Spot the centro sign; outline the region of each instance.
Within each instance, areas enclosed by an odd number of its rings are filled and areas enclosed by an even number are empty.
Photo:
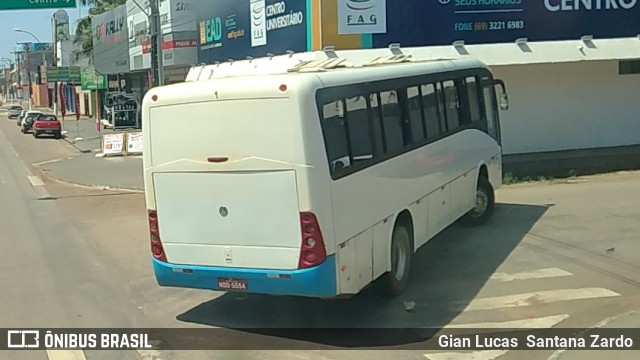
[[[71,8],[76,8],[76,0],[0,0],[0,10],[41,9]]]
[[[565,11],[596,10],[611,10],[622,9],[629,10],[635,7],[637,3],[637,0],[544,0],[544,4],[547,10],[552,12]]]

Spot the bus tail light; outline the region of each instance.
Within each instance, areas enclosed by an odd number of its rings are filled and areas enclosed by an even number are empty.
[[[149,224],[150,238],[151,251],[155,259],[165,262],[168,262],[163,247],[160,237],[158,219],[156,210],[149,210],[148,213]]]
[[[300,212],[300,219],[302,239],[298,268],[301,269],[313,267],[319,265],[325,261],[327,256],[324,242],[317,218],[312,212]]]

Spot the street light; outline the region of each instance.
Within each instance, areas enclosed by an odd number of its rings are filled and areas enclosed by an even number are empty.
[[[42,42],[32,33],[23,29],[19,28],[14,28],[13,31],[17,32],[26,33],[30,35],[40,43]]]
[[[13,31],[16,32],[25,33],[31,35],[38,43],[42,43],[42,41],[35,35],[33,33],[23,29],[19,28],[14,28]],[[44,50],[42,53],[42,65],[44,66],[46,62],[46,58]]]

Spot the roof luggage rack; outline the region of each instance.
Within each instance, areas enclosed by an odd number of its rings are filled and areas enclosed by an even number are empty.
[[[368,62],[363,64],[363,66],[373,66],[387,64],[394,64],[408,62],[414,62],[415,60],[411,54],[407,55],[403,54],[401,55],[385,56],[377,57],[372,60]]]
[[[292,68],[288,69],[288,72],[310,72],[325,71],[329,69],[333,69],[341,67],[347,67],[346,63],[347,59],[341,58],[331,58],[327,59],[306,61],[303,61]]]

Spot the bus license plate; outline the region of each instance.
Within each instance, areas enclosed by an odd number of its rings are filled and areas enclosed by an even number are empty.
[[[247,281],[243,279],[225,278],[218,278],[218,288],[225,290],[241,291],[245,291],[248,289],[247,282]]]

